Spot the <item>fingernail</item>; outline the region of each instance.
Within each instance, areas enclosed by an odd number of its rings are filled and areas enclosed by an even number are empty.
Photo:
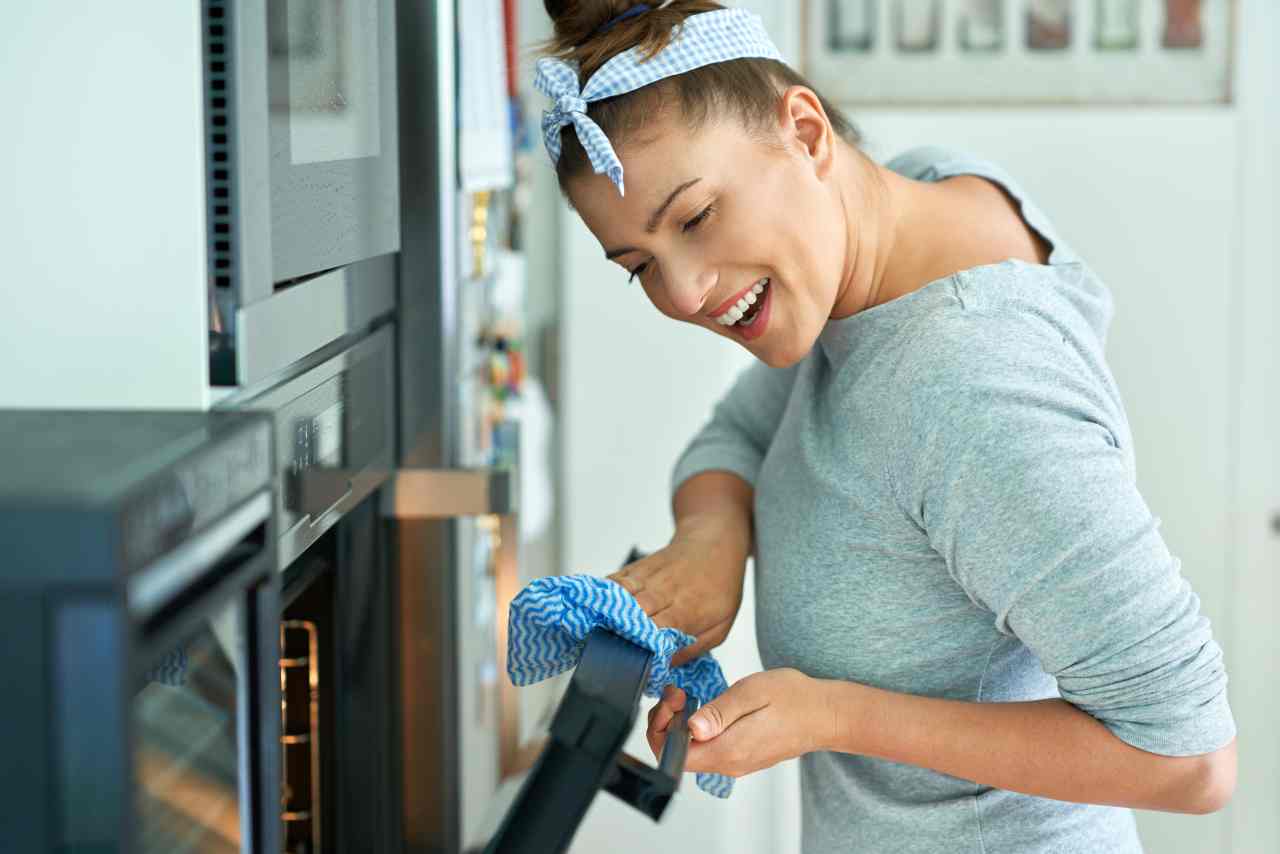
[[[705,737],[708,733],[709,726],[703,717],[694,716],[689,723],[690,730],[698,737]]]

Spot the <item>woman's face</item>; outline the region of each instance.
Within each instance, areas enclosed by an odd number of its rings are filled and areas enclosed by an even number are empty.
[[[625,198],[606,176],[591,173],[569,180],[568,197],[611,260],[644,289],[649,299],[664,315],[733,339],[770,366],[786,367],[800,360],[813,346],[852,270],[848,218],[835,177],[836,138],[810,91],[796,86],[784,98],[778,112],[777,145],[763,142],[732,116],[710,121],[696,131],[689,131],[678,117],[655,118],[617,152],[625,170]],[[752,326],[724,325],[717,320],[747,292],[759,293],[747,311],[757,313]]]

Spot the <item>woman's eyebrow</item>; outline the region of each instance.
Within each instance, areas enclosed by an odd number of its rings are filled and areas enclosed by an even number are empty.
[[[663,215],[679,194],[688,188],[699,182],[702,178],[698,177],[690,180],[678,186],[673,190],[662,204],[651,216],[646,225],[646,232],[651,234],[655,232]]]
[[[682,192],[700,181],[700,177],[685,182],[676,187],[667,197],[665,201],[654,211],[646,224],[645,232],[652,233],[656,231],[664,213]],[[623,247],[606,251],[605,259],[610,260],[637,250],[632,247]]]

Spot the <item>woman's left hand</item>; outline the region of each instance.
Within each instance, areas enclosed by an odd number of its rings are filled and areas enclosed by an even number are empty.
[[[812,751],[825,748],[833,731],[834,722],[822,681],[791,668],[776,668],[750,675],[736,682],[718,697],[702,706],[690,720],[691,739],[685,763],[685,771],[719,773],[734,777],[740,777]],[[660,756],[671,720],[684,706],[686,695],[681,689],[668,685],[659,701],[649,712],[647,737],[656,758]]]

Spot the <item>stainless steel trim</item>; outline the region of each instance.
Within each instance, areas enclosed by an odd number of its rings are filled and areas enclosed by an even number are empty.
[[[182,543],[175,549],[134,574],[127,581],[126,599],[131,614],[145,617],[159,609],[226,554],[229,549],[270,516],[272,511],[271,492],[263,490],[227,516],[215,526],[199,535]]]
[[[395,264],[393,255],[386,255],[338,269],[295,284],[267,298],[237,308],[237,380],[242,385],[249,385],[281,371],[309,354],[346,335],[362,328],[395,307]]]
[[[513,513],[518,509],[518,474],[516,469],[476,469],[397,469],[391,483],[383,494],[382,512],[385,517],[400,519],[434,519],[473,515]]]

